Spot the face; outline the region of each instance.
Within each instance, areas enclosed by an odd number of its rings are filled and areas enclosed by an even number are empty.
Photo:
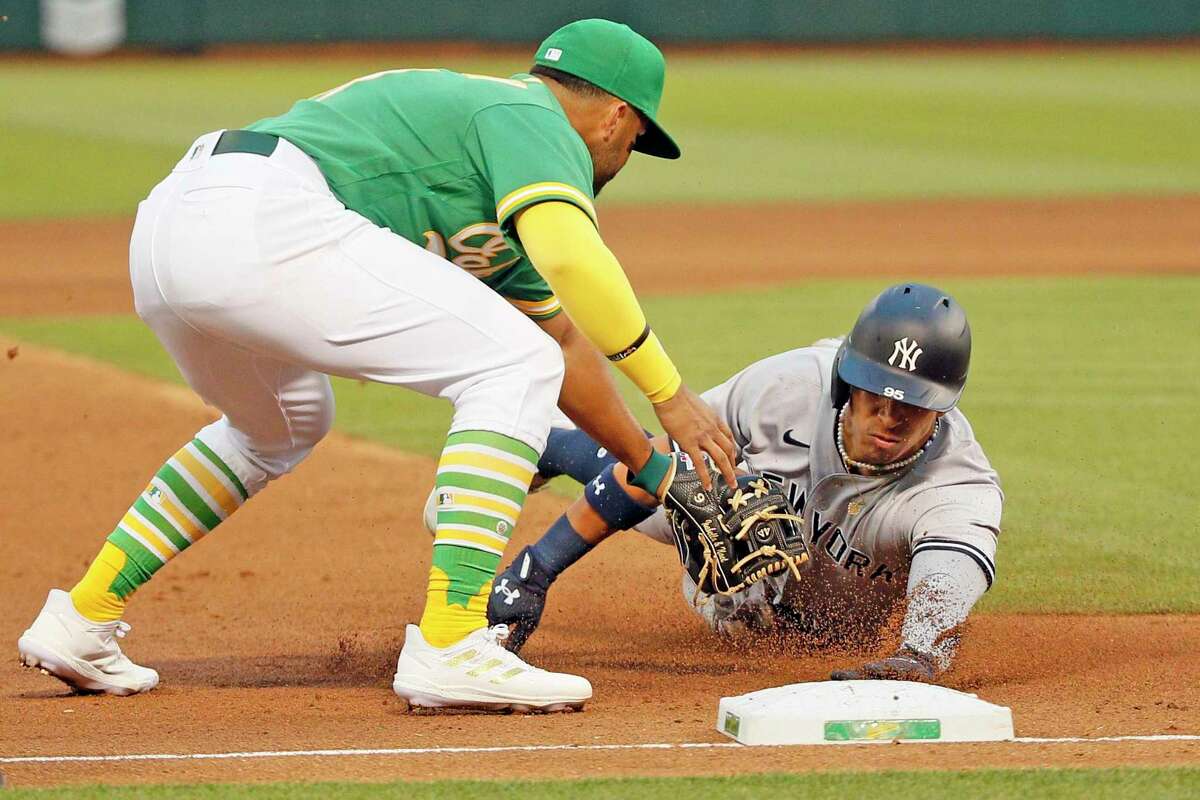
[[[929,438],[940,413],[914,406],[859,389],[853,388],[844,423],[844,441],[846,452],[850,459],[880,466],[907,458],[921,448]]]
[[[590,136],[583,136],[592,157],[594,170],[593,191],[598,196],[603,188],[627,163],[637,138],[645,132],[646,125],[641,113],[628,104],[621,101],[616,101],[610,104]]]

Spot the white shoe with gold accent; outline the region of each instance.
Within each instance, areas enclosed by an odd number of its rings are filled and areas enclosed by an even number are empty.
[[[550,672],[529,665],[503,647],[502,642],[508,635],[508,626],[498,625],[477,630],[459,642],[444,648],[436,648],[427,643],[417,625],[407,625],[406,640],[398,660],[393,686],[395,693],[416,708],[458,708],[496,711],[541,712],[580,710],[592,694],[591,684],[584,677]]]
[[[86,693],[101,692],[117,695],[129,695],[152,690],[160,679],[156,671],[133,663],[122,652],[116,640],[125,636],[131,627],[123,621],[100,623],[86,619],[78,613],[68,592],[52,589],[40,614],[18,641],[20,660],[24,666],[40,669],[64,682],[77,692]]]

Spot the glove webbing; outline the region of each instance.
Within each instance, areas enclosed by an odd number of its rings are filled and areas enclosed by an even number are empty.
[[[758,571],[748,575],[739,583],[725,590],[718,589],[717,593],[724,595],[731,595],[781,569],[786,565],[797,580],[802,579],[798,567],[808,562],[808,553],[802,553],[798,556],[792,555],[773,545],[765,545],[741,559],[730,568],[732,572],[738,573],[745,564],[760,557],[778,557],[781,561],[766,565]],[[776,513],[778,506],[768,506],[743,519],[739,532],[733,536],[734,541],[744,539],[752,527],[760,522],[775,519],[787,519],[802,526],[803,520],[794,514]],[[697,586],[702,585],[716,562],[712,555],[711,548],[705,540],[704,557],[705,561],[697,580]]]

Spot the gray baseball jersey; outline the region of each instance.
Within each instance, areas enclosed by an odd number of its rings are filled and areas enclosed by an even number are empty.
[[[894,474],[870,477],[848,473],[835,444],[836,411],[831,402],[832,365],[840,340],[830,339],[760,360],[702,395],[734,432],[742,467],[781,485],[803,519],[813,564],[801,582],[783,575],[731,598],[718,598],[704,613],[714,627],[749,601],[794,609],[806,619],[834,625],[851,620],[857,629],[882,625],[906,595],[911,561],[920,553],[956,555],[949,563],[978,566],[989,588],[995,576],[995,556],[1003,496],[997,478],[963,414],[956,409],[943,416],[938,433],[914,466]],[[668,543],[672,540],[661,511],[638,529]]]

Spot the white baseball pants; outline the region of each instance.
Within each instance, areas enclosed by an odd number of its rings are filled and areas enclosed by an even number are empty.
[[[137,314],[152,328],[193,389],[225,416],[200,434],[240,476],[251,494],[298,464],[330,428],[335,410],[328,374],[403,386],[450,400],[455,408],[451,430],[489,430],[510,436],[542,451],[564,373],[561,350],[538,326],[472,276],[439,257],[345,208],[333,195],[313,160],[283,139],[270,157],[239,153],[211,154],[221,131],[200,136],[172,172],[139,206],[130,247],[131,277]]]

